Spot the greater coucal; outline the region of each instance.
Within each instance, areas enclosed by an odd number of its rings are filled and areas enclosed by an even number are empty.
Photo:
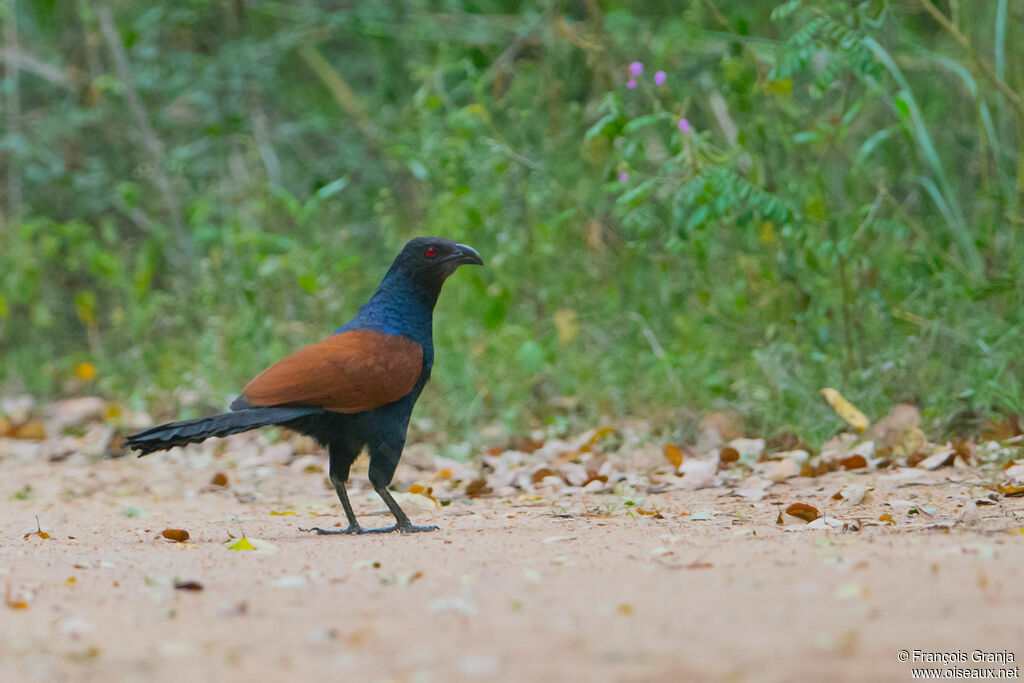
[[[230,405],[231,412],[210,417],[164,424],[128,436],[125,445],[144,454],[271,425],[280,425],[310,436],[329,449],[330,478],[348,518],[347,529],[312,529],[321,534],[345,534],[431,531],[437,526],[413,526],[387,489],[404,448],[411,411],[430,375],[434,357],[431,316],[444,281],[462,264],[484,264],[477,250],[442,238],[420,237],[405,244],[372,297],[348,323],[327,338],[295,352],[262,372],[246,385],[241,396]],[[369,451],[369,480],[396,519],[393,527],[365,529],[358,524],[345,488],[351,466],[364,447]]]

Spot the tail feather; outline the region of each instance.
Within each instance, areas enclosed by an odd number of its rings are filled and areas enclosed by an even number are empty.
[[[283,423],[320,412],[319,408],[279,406],[281,407],[253,407],[208,417],[159,425],[133,434],[126,438],[125,447],[137,450],[140,457],[152,452],[193,443],[198,443],[212,437],[221,437],[265,426]]]

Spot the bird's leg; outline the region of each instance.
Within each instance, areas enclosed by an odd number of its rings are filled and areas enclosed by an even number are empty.
[[[320,535],[351,534],[359,534],[367,532],[359,524],[347,495],[345,479],[344,481],[335,470],[332,459],[330,479],[334,486],[349,523],[349,526],[345,529],[323,529],[318,527],[314,527],[309,529],[299,529],[303,531],[314,531]]]
[[[413,525],[404,512],[391,495],[385,486],[381,486],[373,484],[376,491],[383,500],[396,519],[395,526],[370,529],[363,529],[362,533],[388,533],[392,532],[409,533],[413,533],[433,531],[438,529],[437,525],[423,526]]]

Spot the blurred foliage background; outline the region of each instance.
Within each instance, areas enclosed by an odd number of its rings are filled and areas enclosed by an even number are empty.
[[[789,427],[813,439],[834,430],[839,421],[816,392],[831,385],[876,418],[898,400],[921,405],[932,430],[965,430],[993,415],[1022,412],[1024,397],[1019,384],[1024,296],[1024,155],[1024,1],[873,0],[864,2],[401,0],[316,2],[269,0],[3,0],[3,113],[0,143],[0,380],[6,390],[48,395],[94,391],[168,417],[217,411],[257,370],[342,325],[373,290],[399,246],[413,235],[438,234],[471,244],[485,256],[487,268],[461,270],[445,288],[436,315],[437,366],[417,416],[461,439],[493,419],[518,427],[606,415],[670,416],[665,425],[684,430],[690,415],[729,407],[746,415],[749,430],[765,434]]]

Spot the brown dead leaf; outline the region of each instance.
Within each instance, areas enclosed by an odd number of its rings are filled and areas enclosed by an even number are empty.
[[[784,451],[803,450],[813,455],[814,451],[801,437],[794,433],[787,430],[784,430],[766,442],[766,452]]]
[[[957,457],[961,458],[966,464],[974,464],[976,461],[976,445],[972,440],[963,438],[954,438],[951,444]]]
[[[218,472],[214,474],[211,480],[211,485],[221,487],[226,487],[228,484],[228,479],[227,475],[223,472]]]
[[[538,450],[544,445],[542,440],[541,442],[530,437],[520,436],[513,436],[510,441],[509,448],[511,450],[518,451],[530,454]],[[497,454],[501,453],[500,448]]]
[[[1019,415],[1012,415],[1007,418],[999,422],[990,422],[982,428],[982,436],[987,441],[1004,441],[1018,435],[1024,434],[1020,420]]]
[[[555,472],[551,469],[547,467],[542,467],[537,470],[531,475],[531,479],[532,483],[539,483],[547,477],[552,476],[557,476]]]
[[[696,561],[694,562],[683,566],[684,569],[690,569],[692,570],[713,568],[713,563]]]
[[[177,529],[169,528],[162,531],[161,535],[165,538],[172,541],[182,543],[188,541],[190,535],[188,531],[183,529]]]
[[[678,469],[681,465],[683,461],[683,453],[678,447],[672,444],[665,444],[664,449],[664,454],[667,460],[671,463],[674,468]]]
[[[720,455],[719,460],[721,464],[726,465],[738,461],[740,456],[739,452],[737,449],[730,446],[726,446],[720,449]]]
[[[466,496],[471,498],[488,494],[492,492],[491,488],[487,484],[486,480],[482,477],[478,477],[467,484],[464,492]]]
[[[634,510],[639,514],[645,516],[651,516],[655,519],[664,519],[664,517],[659,511],[655,510],[648,510],[638,507]]]
[[[846,470],[850,470],[866,468],[868,464],[864,456],[857,454],[839,460],[839,466]]]
[[[907,467],[915,467],[927,458],[928,456],[925,452],[917,451],[908,456],[906,463]]]
[[[1015,497],[1024,497],[1024,486],[1001,485],[997,488],[1003,496],[1012,498]]]
[[[794,503],[785,509],[785,513],[798,518],[807,522],[811,522],[819,518],[820,514],[819,510],[807,504],[801,503]]]
[[[176,590],[180,590],[196,592],[201,591],[205,588],[203,586],[200,582],[193,580],[181,581],[175,583],[174,587]]]
[[[801,466],[800,476],[807,477],[817,477],[837,470],[839,466],[838,461],[833,460],[827,461],[819,457],[816,463],[804,462]]]

